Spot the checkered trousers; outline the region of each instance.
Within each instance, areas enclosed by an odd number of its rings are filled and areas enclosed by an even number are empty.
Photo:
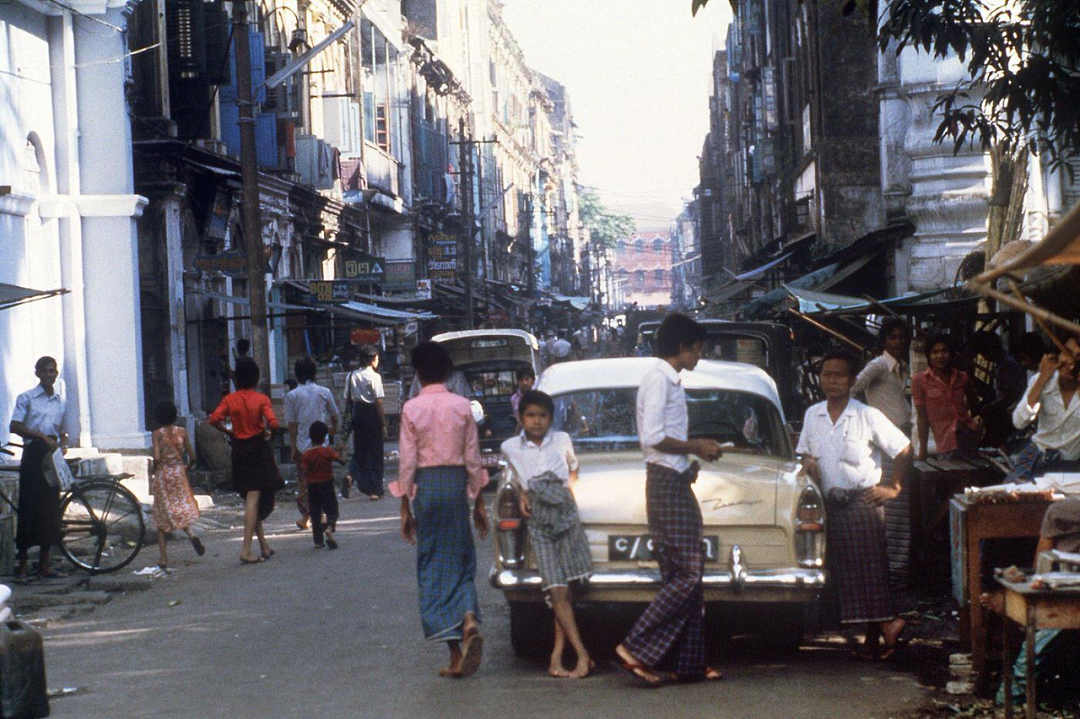
[[[647,474],[646,491],[648,524],[653,542],[653,553],[659,563],[662,585],[654,599],[639,618],[622,644],[630,653],[647,666],[654,666],[673,651],[677,674],[688,677],[700,676],[705,672],[704,617],[702,519],[700,507],[691,487],[696,474],[696,466],[684,473],[679,473],[669,468],[650,463],[646,465]]]
[[[570,582],[587,578],[592,574],[592,563],[587,539],[582,527],[576,503],[571,492],[564,482],[556,480],[533,480],[530,484],[529,496],[532,508],[532,515],[527,524],[530,541],[542,580],[542,588],[545,592],[552,587],[568,586]]]

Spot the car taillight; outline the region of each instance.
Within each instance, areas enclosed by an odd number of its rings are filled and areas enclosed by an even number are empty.
[[[520,567],[524,560],[524,523],[521,515],[518,491],[512,484],[507,483],[498,492],[495,503],[495,522],[497,543],[501,561],[504,566],[512,568]]]
[[[796,511],[795,534],[795,548],[798,561],[801,567],[819,568],[824,566],[825,554],[825,516],[823,499],[815,485],[808,485],[800,496]]]

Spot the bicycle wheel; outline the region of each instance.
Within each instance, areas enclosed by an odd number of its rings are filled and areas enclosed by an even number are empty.
[[[140,503],[131,492],[117,482],[95,481],[75,486],[63,502],[61,508],[61,549],[69,561],[92,574],[114,572],[128,565],[140,551],[145,537],[145,527]]]

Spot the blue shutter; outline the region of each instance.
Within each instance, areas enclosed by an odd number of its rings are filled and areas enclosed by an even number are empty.
[[[255,128],[257,155],[257,162],[259,166],[270,169],[278,169],[277,121],[275,113],[261,113],[257,116]]]
[[[235,52],[235,38],[229,47],[229,72],[230,84],[219,86],[221,139],[225,144],[229,155],[240,157],[240,132],[238,122],[237,90]],[[276,116],[272,113],[260,113],[256,118],[255,128],[257,161],[260,166],[275,169],[279,166],[278,156]],[[251,31],[249,37],[251,64],[252,87],[255,92],[257,103],[265,103],[267,98],[265,85],[265,50],[262,33]]]

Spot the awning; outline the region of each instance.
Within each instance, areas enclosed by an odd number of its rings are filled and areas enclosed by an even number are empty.
[[[69,290],[61,289],[47,291],[35,290],[14,285],[0,283],[0,309],[5,309],[29,302],[33,301],[61,295],[69,292]]]
[[[759,267],[734,277],[735,281],[742,281],[753,280],[786,260],[795,252],[790,251],[777,258]]]
[[[331,305],[327,307],[332,313],[366,321],[374,324],[389,325],[405,324],[410,322],[436,319],[437,315],[427,312],[419,313],[396,310],[381,307],[377,305],[361,302],[351,301],[337,305]]]
[[[753,283],[734,281],[726,285],[715,291],[706,295],[707,300],[716,304],[721,304],[742,293],[749,290],[754,286]]]
[[[211,299],[227,303],[246,307],[250,306],[250,300],[247,298],[230,296],[207,290],[196,289],[188,291],[194,294],[202,295]],[[277,310],[310,311],[325,311],[325,308],[302,305],[298,305],[275,302],[272,301],[267,303],[267,308]]]
[[[1052,227],[1045,237],[1025,252],[1000,267],[991,269],[976,278],[974,282],[979,284],[988,283],[1006,274],[1047,265],[1080,265],[1080,202]]]
[[[817,291],[788,287],[784,289],[797,300],[799,311],[805,314],[809,314],[831,310],[848,309],[865,306],[869,304],[865,299]]]
[[[554,301],[565,304],[569,304],[574,308],[580,311],[584,311],[591,303],[590,298],[581,296],[567,296],[556,293],[551,293]]]

